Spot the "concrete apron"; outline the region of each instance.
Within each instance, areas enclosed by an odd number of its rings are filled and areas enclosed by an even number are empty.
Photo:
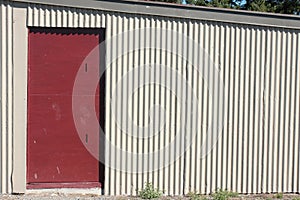
[[[26,190],[26,194],[47,194],[51,193],[68,194],[72,194],[89,195],[101,195],[102,193],[102,192],[101,188],[55,188],[53,189],[30,189]]]

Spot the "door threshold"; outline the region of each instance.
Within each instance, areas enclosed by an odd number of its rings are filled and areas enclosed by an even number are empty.
[[[28,189],[26,190],[26,194],[72,194],[89,195],[102,195],[102,189],[98,187],[99,188],[58,188],[40,189]]]

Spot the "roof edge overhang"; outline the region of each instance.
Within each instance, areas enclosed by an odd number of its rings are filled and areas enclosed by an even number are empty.
[[[198,6],[175,4],[133,0],[126,0],[122,1],[118,0],[113,0],[109,1],[105,0],[33,0],[9,0],[14,2],[29,3],[41,4],[88,9],[108,11],[135,14],[160,16],[165,17],[169,17],[191,19],[204,20],[222,22],[242,24],[285,28],[292,29],[300,29],[300,16],[295,15],[291,15],[268,13],[256,12],[239,10],[218,8]]]

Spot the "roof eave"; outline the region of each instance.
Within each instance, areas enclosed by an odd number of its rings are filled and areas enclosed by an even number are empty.
[[[51,5],[72,7],[79,8],[102,10],[135,14],[142,14],[159,16],[191,19],[195,19],[242,24],[277,27],[287,28],[300,29],[300,16],[294,15],[287,15],[270,13],[254,12],[239,10],[218,8],[186,5],[163,3],[145,1],[129,0],[120,1],[114,0],[109,1],[103,0],[46,0],[48,1],[40,0],[10,0],[16,2],[31,3]]]

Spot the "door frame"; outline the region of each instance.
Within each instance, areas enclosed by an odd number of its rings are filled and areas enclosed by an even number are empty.
[[[28,59],[28,33],[26,24],[27,16],[27,9],[21,6],[19,8],[16,4],[12,9],[14,21],[13,26],[13,33],[14,33],[12,38],[13,42],[13,72],[12,76],[13,80],[13,91],[14,97],[12,101],[12,105],[13,113],[12,122],[7,122],[13,124],[13,137],[12,141],[13,147],[12,146],[13,151],[12,154],[13,158],[12,165],[12,183],[11,193],[26,193],[26,166],[27,132],[27,81]]]
[[[11,72],[8,72],[7,77],[12,79],[11,84],[6,91],[8,94],[10,87],[12,88],[13,97],[7,100],[8,106],[8,113],[9,117],[7,123],[9,127],[11,123],[11,127],[7,134],[12,135],[11,140],[8,144],[8,149],[12,149],[12,152],[8,152],[12,157],[7,165],[10,166],[7,172],[7,175],[11,173],[10,180],[11,185],[7,186],[8,193],[26,193],[26,188],[27,182],[26,178],[27,164],[27,111],[27,96],[28,76],[27,77],[28,70],[28,36],[27,15],[27,6],[21,3],[14,2],[14,6],[11,8],[14,21],[11,28],[13,33],[9,36],[7,36],[12,48],[11,56],[12,58],[11,64],[6,67],[11,67]],[[105,28],[97,28],[102,30],[103,35],[101,39],[105,40],[106,33]],[[105,65],[105,59],[100,63]],[[101,186],[104,187],[104,181]],[[72,27],[64,27],[68,29]],[[103,170],[106,167],[102,166]],[[105,58],[105,56],[101,57]]]

